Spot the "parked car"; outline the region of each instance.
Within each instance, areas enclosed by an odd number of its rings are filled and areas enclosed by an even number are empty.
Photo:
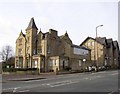
[[[97,71],[97,67],[96,66],[92,66],[92,71]]]

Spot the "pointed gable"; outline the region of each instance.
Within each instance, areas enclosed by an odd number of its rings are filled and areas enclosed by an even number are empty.
[[[112,38],[108,38],[110,39],[107,39],[107,47],[109,48],[114,45],[113,44]]]
[[[24,38],[25,36],[22,31],[22,29],[19,35],[20,37],[22,35]]]
[[[96,41],[105,46],[107,45],[107,42],[106,37],[98,37],[97,36]]]
[[[68,37],[69,37],[67,31],[66,32],[64,35]]]
[[[95,40],[95,39],[91,37],[87,37],[80,45],[80,46],[84,46],[82,45],[90,39]]]
[[[33,29],[37,29],[38,30],[37,26],[36,25],[33,17],[32,17],[26,30]]]
[[[117,49],[118,48],[119,50],[119,46],[117,41],[113,41],[114,49]]]
[[[72,42],[70,38],[69,37],[68,33],[67,32],[63,35],[59,36],[60,39],[62,40],[62,39],[66,41],[67,43],[72,44]]]

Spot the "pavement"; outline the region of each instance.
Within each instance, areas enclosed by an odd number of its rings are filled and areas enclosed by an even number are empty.
[[[37,80],[40,79],[38,80],[43,79],[52,78],[57,76],[58,75],[63,75],[70,74],[74,74],[72,73],[77,74],[73,72],[58,72],[60,73],[56,75],[54,72],[50,72],[48,73],[41,73],[37,75],[33,74],[34,75],[30,75],[26,74],[28,75],[24,74],[3,74],[2,77],[2,81],[3,83],[9,81],[24,81],[33,80]],[[88,73],[92,73],[90,72],[85,72]]]
[[[55,76],[55,73],[42,73],[38,75],[33,75],[19,74],[3,74],[2,77],[2,82],[13,81],[23,81],[34,80],[41,79],[45,79],[49,77]]]

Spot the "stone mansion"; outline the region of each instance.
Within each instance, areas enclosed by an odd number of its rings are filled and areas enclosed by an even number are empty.
[[[102,66],[107,65],[105,66],[118,67],[120,64],[120,53],[118,43],[117,41],[112,41],[112,39],[106,39],[105,37],[101,38],[100,37],[95,39],[90,37],[86,38],[80,45],[76,45],[72,43],[72,41],[69,37],[68,33],[66,31],[64,35],[58,36],[58,31],[57,31],[53,29],[49,29],[49,31],[45,33],[38,29],[35,23],[34,18],[31,18],[31,19],[26,30],[25,34],[21,31],[16,41],[16,49],[15,64],[15,68],[37,68],[39,69],[39,73],[44,72],[56,71],[54,70],[58,69],[58,71],[60,71],[65,70],[69,68],[72,70],[79,70],[84,69],[92,65]],[[97,42],[97,47],[96,45]]]
[[[26,29],[26,34],[22,34],[24,33],[21,31],[16,41],[16,51],[15,64],[15,68],[38,68],[39,70],[39,72],[44,72],[55,71],[57,67],[58,71],[66,70],[64,69],[70,68],[73,70],[79,70],[91,65],[91,60],[90,56],[91,50],[87,48],[82,46],[74,45],[69,37],[68,33],[66,31],[64,35],[58,36],[57,31],[52,29],[49,29],[49,31],[45,33],[44,33],[40,30],[39,32],[33,17],[31,19],[27,28]],[[84,61],[85,63],[85,64],[83,63]]]

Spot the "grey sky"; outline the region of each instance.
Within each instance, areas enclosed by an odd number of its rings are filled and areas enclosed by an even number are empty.
[[[103,24],[104,26],[98,28],[98,36],[110,38],[113,38],[113,40],[118,40],[118,0],[95,0],[89,1],[91,0],[85,0],[83,3],[83,0],[71,0],[73,1],[67,0],[58,0],[60,1],[50,0],[48,3],[48,0],[41,0],[43,1],[35,0],[29,0],[31,1],[26,0],[22,0],[18,2],[17,0],[7,0],[2,0],[0,4],[0,50],[3,45],[10,44],[15,50],[15,42],[22,28],[24,34],[26,29],[31,18],[32,17],[34,17],[36,24],[40,31],[40,27],[42,31],[43,32],[48,32],[49,28],[55,29],[58,31],[58,35],[62,35],[63,34],[67,31],[70,37],[74,44],[79,45],[85,38],[89,36],[91,37],[95,37],[95,29],[97,25]]]

